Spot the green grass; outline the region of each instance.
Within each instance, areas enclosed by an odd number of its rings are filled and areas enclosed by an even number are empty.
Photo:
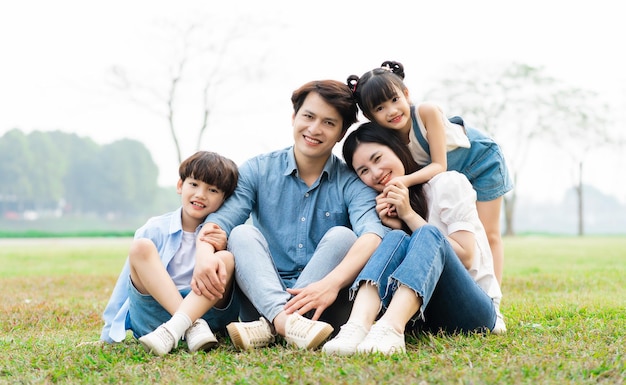
[[[236,352],[224,336],[220,347],[208,353],[189,354],[182,346],[166,357],[156,357],[146,353],[132,337],[117,345],[96,344],[102,326],[101,315],[125,258],[130,238],[84,240],[75,242],[52,240],[0,240],[0,279],[2,290],[0,305],[0,383],[95,383],[325,384],[381,383],[412,384],[622,384],[626,382],[626,237],[505,237],[506,257],[503,309],[509,331],[505,336],[486,335],[457,336],[427,335],[407,339],[407,355],[388,357],[376,356],[328,357],[318,352],[297,351],[280,345],[251,352]]]

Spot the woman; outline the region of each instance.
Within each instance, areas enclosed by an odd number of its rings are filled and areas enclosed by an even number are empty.
[[[403,64],[395,61],[385,61],[381,66],[365,73],[360,78],[352,74],[346,82],[353,90],[357,103],[366,117],[386,128],[397,132],[411,151],[412,157],[419,164],[425,166],[415,172],[400,176],[399,179],[408,187],[417,184],[425,183],[440,172],[449,171],[458,171],[466,176],[476,192],[477,197],[476,208],[487,235],[494,261],[494,271],[501,285],[504,262],[504,254],[500,226],[500,214],[504,194],[511,190],[513,186],[503,154],[499,146],[494,140],[475,128],[467,127],[459,116],[449,119],[445,116],[440,106],[429,102],[413,104],[409,97],[409,90],[403,80],[405,76]]]
[[[418,168],[409,151],[397,134],[369,121],[346,137],[343,148],[344,159],[364,183],[380,192],[377,198],[377,211],[384,224],[394,229],[383,240],[351,287],[351,299],[356,295],[350,318],[335,338],[324,344],[323,351],[330,354],[346,354],[374,352],[389,354],[405,351],[404,332],[414,330],[457,332],[489,331],[500,334],[506,330],[498,309],[501,291],[494,273],[492,257],[486,235],[476,210],[476,194],[466,177],[455,171],[442,172],[426,183],[407,188],[400,182],[387,183],[396,177],[415,172]]]

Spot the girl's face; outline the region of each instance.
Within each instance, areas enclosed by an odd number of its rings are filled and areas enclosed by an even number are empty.
[[[374,107],[371,112],[374,121],[380,125],[386,128],[397,130],[404,134],[408,134],[411,127],[410,101],[409,100],[408,90],[403,92],[398,88],[396,86],[396,95],[392,98]]]
[[[388,147],[379,143],[360,143],[357,147],[353,157],[352,163],[355,170],[360,179],[367,185],[382,193],[385,186],[392,178],[405,175],[405,168],[398,156]]]

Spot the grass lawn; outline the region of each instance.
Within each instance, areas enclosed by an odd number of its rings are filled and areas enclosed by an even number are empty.
[[[528,237],[505,238],[506,260],[502,308],[509,332],[504,336],[486,335],[457,336],[427,335],[407,339],[407,354],[389,357],[379,356],[328,357],[319,352],[299,351],[279,345],[251,352],[237,352],[225,337],[219,347],[207,353],[190,354],[182,347],[163,358],[150,355],[130,336],[121,344],[103,345],[97,343],[102,325],[101,315],[124,261],[130,238],[71,240],[0,240],[0,280],[2,291],[0,302],[0,383],[14,384],[69,383],[194,383],[217,384],[501,384],[622,384],[626,382],[626,237]]]

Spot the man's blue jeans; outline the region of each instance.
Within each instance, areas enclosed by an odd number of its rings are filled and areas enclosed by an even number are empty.
[[[424,330],[434,332],[442,330],[448,332],[466,332],[492,330],[496,321],[496,312],[492,300],[473,279],[456,254],[445,236],[433,225],[425,225],[418,229],[410,236],[398,229],[388,233],[355,281],[351,289],[352,298],[362,282],[370,282],[378,288],[384,312],[399,285],[405,285],[414,291],[424,301],[421,309],[407,326],[407,330]]]
[[[277,315],[284,310],[284,306],[292,296],[287,292],[285,288],[302,288],[320,280],[333,270],[343,259],[357,238],[353,231],[345,227],[338,226],[330,229],[319,242],[311,259],[303,269],[298,277],[292,278],[285,278],[281,277],[275,265],[265,238],[258,229],[253,226],[244,224],[236,227],[231,231],[228,241],[228,248],[235,257],[235,273],[237,286],[242,293],[240,317],[242,321],[258,320],[260,314],[272,322]],[[340,291],[335,303],[325,310],[321,319],[330,323],[337,329],[347,321],[352,305],[348,297],[348,288]]]

